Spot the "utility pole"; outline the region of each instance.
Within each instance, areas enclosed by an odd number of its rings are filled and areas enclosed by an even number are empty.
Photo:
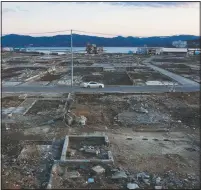
[[[71,87],[73,87],[73,42],[72,33],[72,29],[71,31]]]

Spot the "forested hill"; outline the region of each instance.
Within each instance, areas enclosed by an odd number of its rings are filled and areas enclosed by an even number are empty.
[[[102,37],[92,36],[73,34],[73,46],[80,47],[84,47],[88,43],[96,44],[97,46],[110,47],[138,47],[146,45],[146,46],[151,47],[173,47],[172,44],[173,41],[179,41],[177,40],[186,41],[197,40],[200,38],[199,36],[187,35],[168,36],[140,37],[124,37],[120,36],[111,38],[106,38]],[[13,34],[9,34],[11,35],[6,35],[2,37],[2,46],[5,47],[25,47],[29,46],[38,47],[69,47],[70,45],[70,35],[64,35],[48,36],[36,37]]]

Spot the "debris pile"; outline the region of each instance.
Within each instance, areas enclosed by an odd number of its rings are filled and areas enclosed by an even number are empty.
[[[96,54],[104,52],[103,51],[103,47],[99,47],[99,48],[95,45],[97,44],[92,44],[88,43],[86,47],[86,50],[87,54]]]
[[[126,189],[145,189],[149,188],[154,189],[184,188],[190,187],[190,181],[194,180],[196,185],[195,178],[189,178],[185,180],[180,180],[169,171],[169,175],[165,175],[162,177],[154,175],[149,175],[147,172],[135,173],[125,170],[122,168],[117,168],[113,165],[107,164],[77,163],[78,164],[72,163],[62,169],[59,169],[63,172],[57,172],[60,177],[60,181],[55,181],[52,186],[55,188],[70,188],[68,187],[77,188],[94,188],[98,186],[100,188],[109,188],[113,186],[119,189],[121,188]]]

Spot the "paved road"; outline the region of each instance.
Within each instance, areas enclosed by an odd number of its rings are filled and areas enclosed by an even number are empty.
[[[2,86],[2,92],[5,93],[13,92],[14,93],[34,93],[32,92],[39,93],[46,93],[44,92],[53,93],[61,93],[78,92],[97,93],[101,93],[99,92],[106,93],[158,93],[169,92],[172,87],[163,86],[157,85],[159,86],[106,86],[105,88],[101,89],[91,89],[83,88],[76,86],[72,88],[69,86],[49,86],[29,85],[27,86]],[[189,85],[190,86],[186,85],[187,86],[175,86],[175,91],[178,92],[182,92],[199,91],[200,87]]]
[[[58,86],[60,85],[52,86],[34,85],[28,84],[30,85],[16,86],[3,86],[2,84],[2,92],[5,93],[47,93],[45,92],[52,93],[62,93],[77,92],[98,93],[151,93],[157,93],[170,92],[172,88],[172,86],[151,85],[149,86],[107,86],[103,89],[87,89],[81,88],[78,86],[73,87],[67,86]],[[143,63],[153,69],[175,80],[182,85],[175,86],[175,91],[178,92],[183,92],[200,91],[200,84],[180,76],[163,69],[160,68],[149,63],[153,57],[151,57],[144,61]]]
[[[196,82],[181,76],[166,70],[153,65],[148,63],[146,63],[147,66],[155,70],[156,71],[160,72],[160,73],[169,77],[176,81],[180,84],[184,85],[188,85],[199,86],[199,83]]]

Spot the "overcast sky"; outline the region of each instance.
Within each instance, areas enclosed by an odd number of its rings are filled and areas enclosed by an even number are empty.
[[[50,2],[52,3],[44,2],[2,2],[2,30],[3,34],[15,34],[38,33],[50,31],[58,31],[72,29],[100,33],[113,34],[125,36],[162,36],[184,34],[200,35],[199,32],[200,28],[199,24],[200,22],[199,18],[200,14],[200,4],[197,2],[132,2],[111,3],[101,2],[80,3],[64,2]],[[43,34],[46,35],[66,34],[70,32],[59,32],[61,33],[49,34]],[[41,36],[40,34],[34,34],[31,36]],[[97,35],[101,37],[105,35]]]

